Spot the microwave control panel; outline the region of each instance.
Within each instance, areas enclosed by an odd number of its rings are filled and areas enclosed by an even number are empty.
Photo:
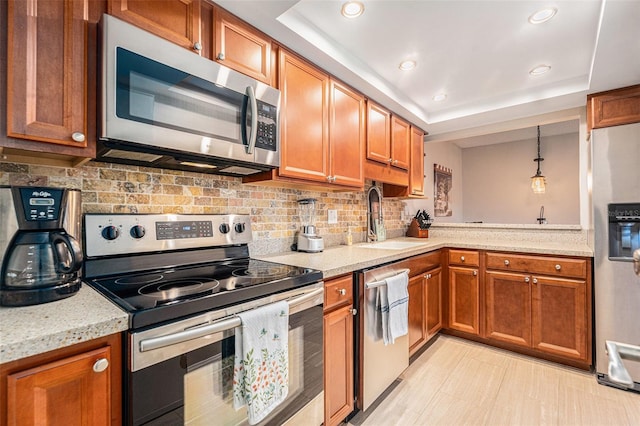
[[[257,100],[258,117],[257,121],[258,125],[256,140],[256,147],[257,147],[273,151],[277,151],[277,107]]]

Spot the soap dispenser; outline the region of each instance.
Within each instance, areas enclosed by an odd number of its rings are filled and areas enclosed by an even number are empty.
[[[353,242],[353,239],[351,231],[351,227],[349,225],[348,230],[346,237],[346,245],[351,246]]]

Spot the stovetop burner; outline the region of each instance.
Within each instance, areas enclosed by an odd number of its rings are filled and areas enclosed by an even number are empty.
[[[237,215],[110,215],[88,214],[84,216],[85,251],[87,255],[83,271],[84,281],[102,293],[129,313],[130,328],[137,329],[220,308],[322,281],[322,272],[315,270],[249,258],[248,244],[251,240],[250,217]]]

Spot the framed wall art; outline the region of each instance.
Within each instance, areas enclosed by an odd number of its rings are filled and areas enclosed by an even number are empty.
[[[452,204],[449,195],[452,189],[452,169],[450,169],[434,163],[434,217],[445,217],[452,216]]]

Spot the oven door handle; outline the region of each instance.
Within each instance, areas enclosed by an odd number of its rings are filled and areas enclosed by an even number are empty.
[[[186,330],[172,334],[151,338],[140,341],[140,352],[145,352],[165,347],[208,336],[209,335],[222,332],[241,326],[242,323],[239,317],[234,315],[211,324]],[[290,309],[296,306],[311,300],[318,296],[324,292],[324,288],[319,288],[310,292],[288,300]]]

